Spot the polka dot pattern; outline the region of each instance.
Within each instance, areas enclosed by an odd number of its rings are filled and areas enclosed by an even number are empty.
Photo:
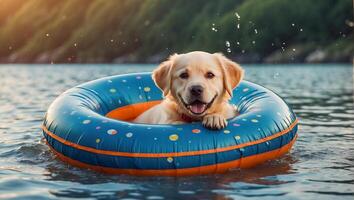
[[[144,91],[146,92],[150,92],[151,90],[151,88],[149,87],[144,87]]]
[[[167,160],[167,162],[172,163],[174,159],[171,157],[169,157],[165,160]]]
[[[114,129],[110,129],[106,131],[108,132],[107,133],[110,135],[114,135],[118,133],[119,132]]]
[[[83,120],[82,122],[83,124],[87,124],[91,123],[91,120]]]
[[[197,134],[201,132],[201,130],[199,129],[193,129],[192,132],[193,133]]]
[[[133,135],[133,133],[129,132],[125,134],[127,135],[126,136],[127,138],[131,138]]]
[[[176,134],[173,134],[169,136],[169,140],[173,141],[177,141],[179,138],[180,137]]]
[[[116,93],[118,91],[116,89],[112,88],[108,91],[111,93]]]
[[[223,130],[224,134],[228,134],[232,132],[229,130],[224,130],[224,132]]]

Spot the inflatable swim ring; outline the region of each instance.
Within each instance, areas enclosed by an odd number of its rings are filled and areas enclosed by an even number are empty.
[[[285,102],[278,96],[269,90],[263,87],[244,80],[233,92],[232,104],[236,105],[240,115],[228,121],[228,126],[224,129],[216,131],[204,128],[201,123],[195,123],[176,125],[135,124],[128,122],[152,106],[158,104],[162,98],[162,93],[155,85],[151,78],[151,72],[107,77],[79,85],[61,94],[50,106],[46,114],[42,129],[48,145],[61,160],[76,166],[108,173],[140,175],[155,175],[174,176],[195,175],[211,173],[221,173],[233,168],[247,168],[278,157],[289,151],[297,137],[297,119],[295,115]]]

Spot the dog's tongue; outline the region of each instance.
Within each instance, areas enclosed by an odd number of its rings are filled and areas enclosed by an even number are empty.
[[[190,110],[194,113],[198,113],[197,114],[203,113],[206,107],[206,105],[201,103],[197,103],[195,104],[194,104],[190,106]]]

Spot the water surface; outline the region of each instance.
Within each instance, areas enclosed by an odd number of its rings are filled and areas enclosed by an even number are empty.
[[[264,85],[282,96],[294,110],[300,120],[298,140],[290,153],[277,160],[269,162],[255,168],[246,170],[234,170],[226,174],[176,178],[166,177],[136,177],[124,175],[107,175],[72,167],[56,159],[44,142],[40,127],[45,111],[53,100],[63,91],[83,82],[110,75],[134,72],[151,71],[155,65],[99,65],[0,65],[0,199],[56,199],[60,197],[71,198],[96,199],[237,199],[273,199],[277,197],[284,199],[353,199],[354,195],[354,110],[353,87],[353,67],[349,65],[246,65],[246,79]]]

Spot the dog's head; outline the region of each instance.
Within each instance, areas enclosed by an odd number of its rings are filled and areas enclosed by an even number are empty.
[[[232,95],[232,91],[239,83],[243,76],[243,71],[240,66],[218,53],[212,54],[204,52],[197,51],[178,55],[177,54],[173,55],[166,61],[160,64],[160,65],[153,73],[153,79],[158,87],[162,90],[165,97],[177,102],[183,113],[193,118],[199,118],[210,112],[217,110],[223,102],[227,101]]]

